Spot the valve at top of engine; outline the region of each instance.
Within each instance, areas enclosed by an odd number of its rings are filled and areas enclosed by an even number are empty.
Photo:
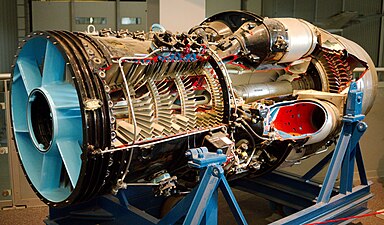
[[[227,161],[223,166],[230,180],[249,173],[257,175],[264,174],[288,162],[296,162],[332,142],[339,131],[348,85],[354,79],[364,92],[363,109],[367,113],[374,100],[377,78],[372,62],[362,48],[344,38],[332,35],[302,20],[261,18],[251,13],[235,11],[217,14],[192,29],[189,33],[175,34],[167,31],[145,33],[139,32],[102,30],[94,34],[77,32],[55,31],[36,32],[29,35],[20,47],[13,70],[11,101],[14,138],[23,167],[34,190],[46,203],[55,206],[62,206],[86,200],[96,195],[115,192],[133,182],[156,185],[160,188],[154,193],[167,195],[193,187],[198,181],[196,171],[186,167],[185,150],[204,146],[215,152],[219,147],[227,154]],[[366,67],[364,73],[353,75],[353,71],[356,66]]]

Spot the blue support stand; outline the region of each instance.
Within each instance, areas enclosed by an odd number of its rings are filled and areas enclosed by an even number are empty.
[[[367,181],[359,141],[367,128],[367,125],[361,121],[364,117],[362,114],[362,92],[358,91],[356,83],[352,83],[348,95],[345,115],[343,118],[343,126],[335,150],[330,153],[302,177],[298,177],[291,174],[275,171],[270,175],[257,179],[243,179],[235,182],[234,186],[238,188],[258,195],[296,211],[298,211],[271,224],[283,224],[288,225],[306,224],[324,221],[337,218],[343,218],[368,212],[367,205],[367,201],[373,196],[370,192],[370,187],[371,183]],[[311,179],[323,169],[329,162],[329,166],[325,178],[322,184],[312,182]],[[354,165],[355,160],[357,166],[360,178],[360,185],[353,187]],[[340,187],[337,188],[336,181],[340,173]]]
[[[50,213],[49,218],[44,222],[48,225],[81,224],[126,225],[130,224],[151,225],[163,225],[180,224],[180,222],[185,225],[205,225],[218,224],[218,189],[220,188],[238,224],[247,225],[246,221],[224,175],[224,171],[220,165],[226,161],[226,155],[220,150],[215,153],[210,153],[205,147],[187,150],[187,155],[190,160],[188,164],[193,167],[201,170],[201,180],[198,186],[175,205],[167,215],[160,219],[156,215],[163,199],[152,198],[137,200],[137,196],[151,196],[150,191],[144,187],[134,188],[119,191],[117,196],[108,195],[99,197],[89,202],[60,209],[50,208]],[[137,204],[140,208],[133,206]]]
[[[199,224],[203,225],[210,224],[217,224],[218,208],[218,188],[220,188],[238,224],[247,224],[245,219],[236,200],[224,175],[224,171],[220,165],[226,161],[226,155],[223,154],[221,150],[218,150],[217,154],[208,152],[208,150],[204,147],[202,148],[192,149],[187,152],[191,160],[188,165],[196,168],[201,169],[203,173],[201,181],[198,187],[194,189],[194,193],[192,193],[193,198],[185,198],[179,203],[174,208],[168,215],[163,218],[161,224],[175,224],[180,217],[184,215],[187,210],[187,213],[183,224],[187,225],[192,224]],[[173,213],[173,211],[179,211],[181,208],[185,210],[175,217],[179,213]]]

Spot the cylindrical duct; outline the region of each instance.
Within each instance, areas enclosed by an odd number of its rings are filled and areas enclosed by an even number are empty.
[[[315,48],[317,43],[318,43],[317,38],[315,31],[314,26],[309,23],[305,21],[292,18],[274,18],[274,20],[277,20],[283,24],[287,32],[288,36],[288,46],[286,52],[279,62],[282,63],[291,62],[301,58],[307,56],[312,53]]]
[[[246,104],[247,103],[248,103],[256,101],[261,99],[287,95],[292,93],[292,84],[288,81],[280,81],[278,82],[259,83],[235,86],[234,88],[237,95],[237,96],[242,97]]]

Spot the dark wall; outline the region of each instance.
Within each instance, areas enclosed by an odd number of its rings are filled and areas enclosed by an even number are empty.
[[[11,68],[11,65],[13,61],[15,52],[17,48],[18,41],[17,40],[17,9],[16,2],[18,1],[12,0],[1,0],[0,3],[0,73],[10,72]]]

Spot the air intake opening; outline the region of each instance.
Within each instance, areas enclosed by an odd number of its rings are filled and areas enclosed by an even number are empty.
[[[30,98],[30,134],[36,145],[41,151],[47,151],[51,144],[53,136],[53,128],[52,115],[50,107],[48,102],[46,98],[42,92],[37,90],[31,94]]]

